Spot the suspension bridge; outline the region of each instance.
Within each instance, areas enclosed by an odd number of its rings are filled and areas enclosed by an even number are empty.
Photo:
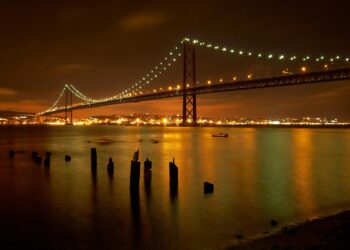
[[[83,94],[73,84],[66,84],[53,105],[48,109],[36,115],[47,116],[58,113],[64,113],[67,124],[73,124],[73,111],[83,109],[136,102],[140,102],[167,98],[182,97],[182,125],[197,125],[197,95],[252,89],[278,87],[296,85],[343,81],[350,79],[350,58],[338,55],[327,57],[323,55],[315,56],[302,56],[266,53],[255,53],[248,51],[238,50],[223,46],[215,45],[194,39],[184,38],[181,43],[172,50],[155,66],[144,76],[128,88],[113,96],[97,99],[90,98]],[[229,58],[227,61],[229,66],[224,70],[229,71],[227,79],[220,77],[213,77],[218,80],[197,80],[197,51],[202,48],[210,51],[211,55],[219,55],[221,63],[223,58]],[[167,81],[164,73],[174,66],[180,57],[182,60],[182,83],[174,86],[155,86],[156,79],[160,79],[162,84]],[[222,66],[216,66],[222,75]],[[73,103],[73,95],[79,102]],[[206,67],[205,74],[210,71]],[[214,75],[211,71],[211,79]],[[208,68],[215,68],[214,65]]]

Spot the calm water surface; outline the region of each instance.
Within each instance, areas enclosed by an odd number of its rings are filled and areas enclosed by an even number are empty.
[[[0,127],[0,247],[10,246],[20,249],[26,247],[57,249],[90,249],[143,248],[184,249],[225,247],[235,242],[235,234],[242,234],[246,236],[260,235],[266,231],[272,232],[270,219],[279,220],[279,227],[309,218],[332,213],[350,207],[350,129],[220,128],[101,127]],[[134,151],[140,148],[141,162],[148,158],[153,161],[151,186],[145,185],[143,171],[141,170],[139,195],[131,195],[129,189],[130,161]],[[174,156],[179,170],[179,185],[177,195],[170,193],[168,164]],[[51,168],[47,169],[34,163],[31,158],[31,150],[36,150],[43,156],[46,150],[52,152]],[[90,147],[96,147],[98,154],[98,168],[96,176],[90,171]],[[214,182],[216,191],[210,195],[203,195],[203,181]],[[115,165],[114,177],[108,176],[106,169],[109,156],[113,158]],[[102,138],[112,139],[114,143],[107,145],[100,145],[90,142]],[[226,132],[231,136],[227,138],[212,138],[211,133]],[[18,151],[14,159],[7,157],[10,149]],[[66,153],[72,156],[72,161],[65,164],[64,157]],[[160,140],[158,144],[150,143],[150,139]]]

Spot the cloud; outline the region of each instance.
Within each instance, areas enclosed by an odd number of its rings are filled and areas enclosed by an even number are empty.
[[[21,112],[39,112],[44,110],[48,108],[49,106],[42,100],[18,100],[20,101],[6,102],[0,102],[0,110],[23,111]]]
[[[0,95],[12,96],[17,94],[18,93],[14,90],[9,88],[1,88],[0,86]]]
[[[160,12],[153,12],[149,13],[140,13],[131,15],[123,19],[120,23],[120,24],[125,30],[130,31],[134,31],[146,28],[150,28],[161,24],[168,20],[168,18],[164,13]]]

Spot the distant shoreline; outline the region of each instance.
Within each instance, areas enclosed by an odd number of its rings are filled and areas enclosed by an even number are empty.
[[[337,129],[348,129],[350,128],[350,124],[341,124],[337,125],[208,125],[190,126],[187,127],[200,127],[225,128],[310,128],[314,129],[317,128],[330,129],[328,128]],[[139,125],[125,124],[121,125],[113,124],[94,124],[92,125],[76,125],[76,127],[102,126],[126,127],[183,127],[180,125],[181,126],[173,125]],[[0,127],[43,127],[41,126],[50,127],[61,127],[66,125],[59,125],[37,124],[36,125],[30,124],[0,124]]]

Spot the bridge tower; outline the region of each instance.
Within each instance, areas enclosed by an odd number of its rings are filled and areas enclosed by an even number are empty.
[[[183,65],[183,118],[182,125],[190,124],[194,126],[197,125],[197,120],[196,99],[196,94],[187,94],[187,87],[195,87],[196,81],[196,72],[195,49],[195,45],[187,41],[183,41],[183,60],[184,58]]]
[[[68,125],[72,125],[73,123],[73,110],[69,109],[68,106],[68,102],[70,102],[70,107],[72,107],[73,99],[72,93],[70,90],[69,93],[67,88],[65,91],[65,124]]]

